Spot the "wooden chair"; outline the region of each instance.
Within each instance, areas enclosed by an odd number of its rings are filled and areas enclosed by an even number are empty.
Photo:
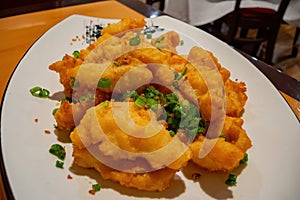
[[[211,33],[222,40],[235,47],[247,53],[264,61],[269,64],[272,64],[272,60],[274,48],[279,30],[283,19],[283,16],[290,1],[291,0],[281,0],[281,1],[277,10],[266,8],[255,7],[249,8],[240,8],[241,0],[236,0],[234,11],[217,20],[206,27],[207,31]],[[258,54],[260,49],[265,49],[265,53],[258,55]]]
[[[147,0],[146,3],[150,5],[152,5],[157,2],[159,2],[159,8],[162,12],[164,10],[165,2],[165,0]]]

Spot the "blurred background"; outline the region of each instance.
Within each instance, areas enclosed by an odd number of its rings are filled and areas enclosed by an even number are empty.
[[[269,64],[280,71],[281,71],[300,81],[300,60],[299,45],[300,41],[299,36],[299,31],[300,21],[298,28],[294,24],[288,23],[283,20],[281,20],[279,29],[275,44],[271,61],[267,62]],[[98,1],[100,0],[1,0],[0,13],[0,18],[7,17],[13,17],[14,15],[25,14],[29,12],[35,12],[40,10],[44,10],[80,4]],[[188,0],[132,0],[132,2],[137,1],[147,4],[168,14],[183,21],[187,21],[189,23],[187,14],[180,10],[180,3],[188,2]],[[205,1],[212,3],[220,1],[230,1],[232,3],[238,0],[198,0],[198,2]],[[265,43],[261,42],[260,51],[264,52],[265,48]],[[206,26],[205,27],[202,23],[198,28],[202,29],[209,32]],[[262,2],[273,1],[280,3],[281,0],[259,0]],[[290,0],[296,2],[300,6],[300,0]],[[220,37],[221,40],[227,42],[227,41]],[[266,62],[263,58],[258,58]],[[172,10],[172,7],[177,8]],[[256,57],[258,54],[252,56]],[[248,0],[241,0],[244,1],[250,1]],[[300,14],[300,8],[299,9],[299,16]],[[194,25],[191,21],[191,25]]]

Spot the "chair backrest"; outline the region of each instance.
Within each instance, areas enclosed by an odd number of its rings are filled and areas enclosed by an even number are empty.
[[[273,52],[277,37],[284,14],[290,1],[291,0],[281,0],[281,1],[277,10],[266,8],[257,7],[247,8],[241,8],[240,5],[242,0],[236,0],[234,11],[233,11],[219,20],[218,24],[218,29],[219,33],[216,34],[217,38],[219,36],[221,39],[239,49],[246,52],[253,56],[257,56],[262,60],[270,64],[272,63]],[[256,54],[261,47],[263,42],[265,45],[265,52],[261,58]],[[226,27],[226,31],[221,31],[224,30],[224,24]]]
[[[163,11],[164,9],[165,4],[165,0],[146,0],[146,3],[150,5],[152,5],[154,3],[159,2],[159,10]]]

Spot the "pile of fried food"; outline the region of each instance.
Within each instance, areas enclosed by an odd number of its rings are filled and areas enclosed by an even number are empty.
[[[242,127],[243,123],[242,116],[247,98],[246,93],[246,85],[242,82],[237,82],[230,79],[230,72],[220,65],[212,53],[199,47],[192,47],[187,55],[178,55],[175,48],[181,44],[179,35],[173,31],[167,32],[156,38],[148,39],[141,33],[146,23],[144,19],[124,19],[116,23],[110,24],[102,30],[102,35],[98,40],[79,52],[78,56],[70,55],[65,55],[63,59],[50,65],[49,69],[58,72],[60,76],[60,81],[64,87],[65,98],[54,116],[59,129],[71,131],[70,137],[73,145],[73,151],[74,163],[84,168],[95,168],[104,179],[108,179],[118,182],[124,186],[150,191],[162,191],[168,188],[176,173],[190,162],[194,162],[199,167],[212,172],[229,172],[238,166],[248,149],[252,146],[251,141]],[[217,122],[221,122],[220,130],[211,128],[208,136],[209,127]],[[200,156],[201,152],[207,149],[207,144],[213,144],[211,149],[204,156]],[[197,113],[185,122],[184,115],[192,116],[188,113]],[[176,118],[179,108],[179,120]],[[185,113],[182,108],[188,108]],[[145,95],[152,96],[146,99]],[[172,106],[173,111],[168,110]],[[196,123],[195,127],[190,126]]]

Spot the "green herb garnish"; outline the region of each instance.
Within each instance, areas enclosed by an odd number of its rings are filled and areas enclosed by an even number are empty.
[[[186,73],[187,72],[187,68],[186,66],[180,74],[177,74],[177,77],[175,73],[175,80],[177,80],[177,81],[181,79]]]
[[[96,192],[100,191],[101,189],[101,188],[100,184],[93,184],[92,187],[92,189]]]
[[[100,78],[98,82],[98,88],[109,88],[111,84],[112,80],[111,82],[111,79],[107,78]]]
[[[59,168],[63,168],[64,162],[58,160],[57,159],[56,164],[55,166]]]
[[[178,129],[182,129],[186,134],[188,139],[191,141],[199,134],[205,132],[207,126],[205,120],[201,116],[196,106],[192,104],[187,100],[179,101],[179,96],[175,93],[170,93],[165,95],[159,91],[153,86],[150,86],[146,88],[139,94],[135,91],[127,93],[122,97],[125,99],[129,97],[132,98],[136,106],[147,109],[158,110],[159,105],[164,108],[164,112],[159,116],[158,115],[158,120],[165,120],[167,123],[167,130],[169,130],[172,137],[177,133]]]
[[[240,160],[240,164],[244,164],[247,163],[248,159],[248,155],[249,154],[245,153],[243,158],[244,159]]]
[[[52,114],[54,117],[55,115],[58,110],[58,108],[54,108],[56,109],[53,109]]]
[[[140,36],[138,33],[137,35],[129,39],[129,44],[132,46],[136,46],[140,44],[141,40],[140,41]]]
[[[117,62],[115,61],[114,61],[113,64],[118,67],[121,65]]]
[[[141,108],[146,104],[147,100],[145,97],[141,96],[137,97],[137,99],[135,101],[135,105]]]
[[[226,142],[226,136],[222,135],[220,135],[219,138],[223,138]]]
[[[237,181],[237,175],[231,174],[230,175],[229,173],[228,178],[225,182],[226,185],[231,186],[236,186],[237,183],[236,179]]]
[[[102,102],[99,104],[103,107],[105,107],[109,106],[110,102],[107,100]]]
[[[79,102],[82,102],[86,100],[94,100],[94,95],[90,93],[85,94],[87,95],[82,96],[79,98]]]
[[[76,49],[73,53],[74,58],[78,59],[80,55],[80,52],[77,50]]]
[[[79,88],[80,86],[79,80],[78,82],[77,80],[76,82],[75,77],[71,77],[70,79],[70,83],[72,88]]]
[[[50,147],[49,151],[50,153],[56,156],[61,160],[64,160],[66,155],[66,153],[64,147],[63,147],[59,144],[54,144]]]
[[[48,98],[50,94],[50,92],[46,89],[42,88],[38,86],[31,88],[30,91],[31,94],[36,97],[44,98]]]
[[[146,36],[147,39],[152,39],[152,33],[147,33]]]

